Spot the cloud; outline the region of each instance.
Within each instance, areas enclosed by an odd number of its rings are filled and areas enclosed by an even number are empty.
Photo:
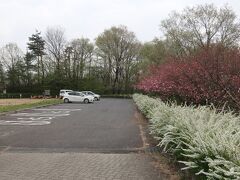
[[[227,3],[234,9],[237,14],[240,14],[240,5],[239,0],[181,0],[182,1],[174,0],[20,0],[0,0],[0,20],[1,24],[0,33],[0,46],[1,46],[9,42],[15,42],[20,45],[21,48],[25,49],[28,38],[37,29],[43,32],[45,31],[47,27],[59,25],[65,28],[67,38],[71,39],[84,36],[94,40],[98,34],[104,31],[104,29],[109,28],[114,25],[118,25],[122,24],[128,26],[129,30],[134,31],[139,39],[142,41],[151,41],[154,37],[162,35],[159,29],[159,26],[161,20],[167,17],[169,13],[173,10],[181,11],[184,7],[198,4],[209,3],[213,3],[219,6]]]

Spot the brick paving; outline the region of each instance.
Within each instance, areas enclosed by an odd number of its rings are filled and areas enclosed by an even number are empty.
[[[151,158],[145,154],[110,154],[88,153],[16,153],[7,152],[0,154],[0,179],[3,180],[51,180],[154,180],[161,179],[158,171],[153,166]]]

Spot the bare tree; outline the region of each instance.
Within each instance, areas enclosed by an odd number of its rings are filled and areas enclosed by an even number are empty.
[[[175,48],[178,55],[187,54],[195,50],[200,47],[209,48],[210,45],[214,43],[220,43],[225,46],[235,46],[239,42],[240,36],[240,24],[236,17],[235,13],[227,6],[218,9],[212,4],[207,4],[205,5],[200,5],[195,7],[189,8],[184,9],[182,13],[173,12],[168,19],[162,21],[161,26],[167,38],[169,44]]]
[[[17,45],[18,44],[10,43],[1,48],[0,55],[1,64],[3,64],[3,65],[6,70],[8,78],[9,84],[13,89],[17,86],[20,86],[21,82],[25,81],[24,76],[24,71],[23,56],[24,56],[22,51],[21,50]]]
[[[13,43],[10,43],[6,45],[0,50],[1,51],[0,54],[1,61],[5,68],[9,69],[10,68],[14,68],[18,61],[22,60],[23,54],[23,53],[19,47],[18,48],[17,44]]]
[[[56,70],[59,74],[60,72],[60,68],[61,62],[63,59],[64,55],[64,51],[66,43],[66,41],[64,31],[62,28],[58,27],[54,27],[52,28],[48,28],[45,35],[46,49],[48,53],[49,57],[56,65]]]

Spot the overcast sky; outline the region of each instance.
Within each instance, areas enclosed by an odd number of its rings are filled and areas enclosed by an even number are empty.
[[[80,37],[87,37],[94,41],[97,36],[100,33],[114,25],[126,25],[130,31],[134,31],[138,39],[144,42],[152,40],[155,37],[162,36],[159,27],[161,20],[165,19],[172,10],[180,11],[187,6],[191,6],[208,3],[212,3],[219,7],[228,4],[236,13],[240,18],[240,0],[0,0],[0,47],[9,42],[16,42],[24,51],[26,48],[26,43],[30,35],[34,33],[37,28],[44,33],[48,27],[55,26],[62,26],[65,30],[67,39],[69,40]]]

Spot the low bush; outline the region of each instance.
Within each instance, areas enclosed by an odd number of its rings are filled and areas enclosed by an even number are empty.
[[[218,111],[213,107],[203,106],[178,106],[172,103],[166,104],[158,99],[151,98],[145,95],[135,94],[133,98],[140,110],[149,118],[151,133],[159,142],[159,146],[163,147],[164,150],[175,154],[181,163],[185,164],[183,170],[187,169],[191,169],[195,171],[197,175],[203,175],[208,179],[240,179],[240,117],[236,115],[232,112]]]

